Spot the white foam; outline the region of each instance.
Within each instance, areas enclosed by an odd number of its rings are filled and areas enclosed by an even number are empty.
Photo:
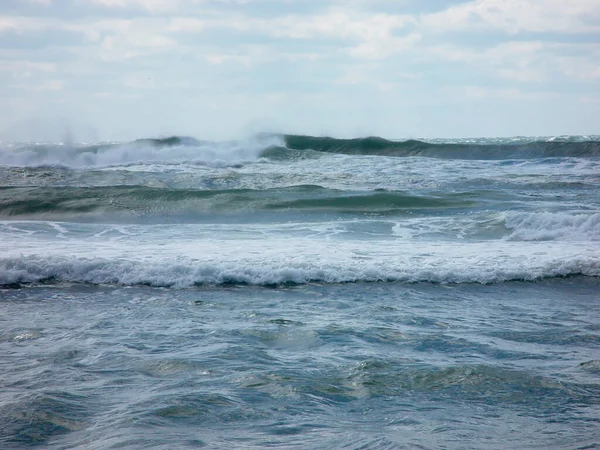
[[[92,147],[62,146],[30,146],[26,148],[17,149],[8,147],[0,147],[0,165],[21,167],[38,166],[60,166],[74,168],[101,168],[115,166],[133,166],[137,164],[150,164],[154,163],[169,164],[187,163],[206,164],[234,164],[257,160],[264,149],[274,145],[282,145],[281,138],[273,136],[245,140],[219,143],[205,142],[194,145],[158,146],[143,142],[137,142],[105,146],[96,150]]]
[[[72,240],[62,241],[59,247],[50,246],[42,240],[31,240],[16,247],[10,244],[0,251],[0,284],[31,282],[47,279],[69,282],[128,285],[143,284],[184,288],[199,284],[243,283],[259,285],[284,283],[386,281],[456,283],[492,283],[510,280],[533,280],[545,277],[575,275],[600,276],[600,251],[586,242],[524,242],[496,241],[464,243],[433,243],[406,241],[402,239],[374,239],[366,241],[351,241],[333,238],[264,236],[259,240],[246,237],[242,239],[218,238],[198,240],[181,236],[176,240],[150,234],[113,242],[100,239]]]
[[[511,232],[509,238],[516,240],[536,241],[547,240],[583,240],[596,241],[600,240],[600,213],[587,213],[581,212],[577,213],[561,212],[539,212],[535,213],[527,212],[510,212],[505,214],[505,225]]]
[[[538,212],[512,211],[508,212],[497,212],[491,211],[480,213],[443,217],[407,218],[396,223],[392,229],[393,235],[407,239],[440,239],[451,240],[502,239],[516,241],[591,241],[600,241],[600,213],[591,211],[580,211]]]

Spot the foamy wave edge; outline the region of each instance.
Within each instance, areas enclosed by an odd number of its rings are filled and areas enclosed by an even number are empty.
[[[0,259],[0,286],[15,286],[39,283],[49,284],[66,282],[99,285],[135,286],[141,285],[182,289],[203,286],[242,285],[268,286],[290,284],[304,284],[314,282],[331,283],[380,282],[398,282],[415,283],[424,282],[446,284],[472,283],[489,284],[510,281],[534,281],[546,278],[577,276],[600,277],[600,256],[587,255],[566,260],[553,259],[526,266],[517,260],[490,262],[484,265],[450,260],[444,265],[438,262],[426,263],[420,266],[392,267],[378,263],[342,265],[314,263],[293,264],[283,267],[278,263],[260,265],[244,264],[240,262],[162,261],[155,263],[143,263],[131,260],[110,260],[98,258],[82,258],[27,256]]]
[[[192,138],[175,137],[164,139],[142,139],[126,143],[78,145],[73,146],[49,144],[45,145],[28,145],[12,147],[0,146],[0,166],[19,167],[36,167],[55,166],[75,169],[92,168],[123,167],[141,164],[208,164],[225,165],[256,161],[267,148],[284,145],[282,138],[277,136],[261,136],[244,140],[221,142],[199,141]]]

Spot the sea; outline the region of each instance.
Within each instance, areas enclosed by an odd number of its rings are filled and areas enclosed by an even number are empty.
[[[214,142],[179,136],[98,143],[0,143],[0,449],[196,449],[600,449],[600,136],[575,136],[409,140],[259,134],[247,139]]]

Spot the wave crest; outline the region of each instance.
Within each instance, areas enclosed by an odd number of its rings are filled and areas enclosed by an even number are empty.
[[[482,257],[473,255],[468,258],[442,258],[438,256],[373,260],[367,257],[343,257],[328,261],[311,258],[291,257],[260,260],[246,259],[230,260],[211,258],[204,261],[191,258],[182,258],[138,261],[131,259],[117,259],[32,255],[12,257],[0,259],[0,286],[6,286],[42,282],[63,282],[118,285],[145,285],[161,287],[187,288],[196,286],[243,285],[269,286],[282,284],[376,282],[488,283],[497,283],[516,280],[531,281],[547,278],[580,275],[596,277],[600,276],[600,262],[599,257],[579,255],[568,258],[532,258],[525,265],[521,258]]]
[[[276,160],[283,160],[316,157],[323,153],[404,157],[414,156],[450,159],[516,159],[562,157],[576,157],[581,158],[600,157],[600,141],[591,136],[577,139],[517,140],[469,140],[446,142],[438,140],[431,142],[416,140],[395,141],[377,137],[346,139],[300,135],[280,135],[260,134],[251,139],[221,142],[202,141],[192,137],[174,136],[163,138],[145,138],[126,143],[82,145],[24,145],[0,147],[0,165],[21,167],[38,166],[60,166],[72,168],[107,167],[151,163],[175,164],[182,163],[218,164],[236,164],[255,161],[261,157]]]
[[[512,212],[505,214],[504,223],[506,227],[511,232],[509,239],[515,240],[532,241],[563,240],[585,240],[596,241],[600,240],[600,213],[578,213],[578,214],[563,212]]]
[[[577,141],[569,140],[559,140],[529,141],[482,143],[456,143],[428,142],[416,140],[394,141],[378,137],[371,137],[351,139],[339,139],[328,137],[319,137],[299,135],[285,135],[284,139],[287,148],[294,150],[312,150],[322,152],[358,155],[376,155],[401,157],[416,156],[438,158],[461,159],[518,159],[556,157],[600,157],[600,141],[592,140]]]
[[[84,168],[98,168],[152,163],[171,164],[183,163],[228,165],[257,160],[266,148],[283,144],[281,138],[274,136],[264,136],[249,140],[221,142],[200,141],[194,138],[173,136],[168,138],[156,139],[139,139],[128,143],[84,145],[30,145],[0,148],[0,165],[18,167],[61,166],[75,169]]]

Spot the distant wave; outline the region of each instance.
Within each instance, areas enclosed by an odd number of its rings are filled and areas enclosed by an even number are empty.
[[[317,156],[324,153],[355,155],[373,155],[399,157],[413,156],[450,159],[518,159],[560,157],[576,157],[581,158],[600,157],[600,141],[594,137],[587,137],[538,140],[516,139],[489,139],[442,141],[429,142],[418,140],[395,141],[377,137],[346,139],[297,135],[280,135],[260,134],[251,139],[219,142],[205,141],[183,136],[174,136],[163,138],[145,138],[125,143],[65,145],[47,144],[13,144],[0,147],[0,165],[21,167],[34,166],[61,166],[73,168],[103,167],[150,163],[167,163],[236,164],[255,161],[261,158],[282,160]]]
[[[0,147],[0,165],[18,167],[58,166],[76,169],[85,168],[97,168],[143,164],[178,164],[182,163],[224,165],[232,165],[255,161],[261,157],[261,153],[267,148],[283,145],[281,137],[264,135],[253,139],[221,142],[201,141],[191,137],[176,136],[165,138],[154,138],[140,139],[126,143],[64,145],[50,144],[25,144]]]
[[[415,156],[438,158],[471,159],[522,159],[546,157],[600,157],[600,141],[592,140],[581,141],[565,140],[551,140],[513,143],[509,142],[501,143],[494,139],[491,143],[434,143],[416,140],[398,141],[393,141],[378,137],[371,137],[351,139],[339,139],[328,137],[318,137],[299,135],[284,135],[286,148],[292,150],[312,150],[322,152],[356,155],[376,155],[402,157]]]

